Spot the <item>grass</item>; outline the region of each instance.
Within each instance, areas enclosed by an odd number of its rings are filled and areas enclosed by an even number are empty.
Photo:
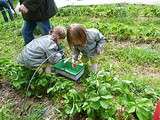
[[[82,7],[84,6],[74,7],[68,7],[62,8],[55,18],[53,18],[54,24],[55,22],[56,24],[59,19],[59,17],[61,17],[60,24],[61,22],[66,23],[65,25],[69,24],[73,22],[80,21],[80,23],[84,24],[88,27],[95,27],[101,30],[108,38],[113,39],[124,41],[124,40],[138,42],[149,42],[155,41],[160,42],[160,30],[158,26],[160,25],[159,22],[160,17],[159,14],[159,10],[158,6],[152,6],[132,5],[123,5],[117,4],[119,5],[112,5],[96,6]],[[90,19],[87,22],[86,19]],[[67,22],[62,22],[65,21]]]
[[[159,79],[160,73],[159,75],[160,66],[159,61],[160,63],[160,54],[157,50],[149,48],[142,48],[135,46],[129,46],[122,47],[115,45],[113,44],[115,43],[110,43],[110,44],[106,46],[106,51],[99,59],[100,62],[99,63],[101,64],[102,68],[106,68],[106,66],[112,66],[114,70],[115,74],[117,74],[120,78],[124,79],[135,80],[144,82],[148,84],[150,84],[156,88],[159,88],[160,86],[159,82],[160,78]],[[104,63],[105,60],[105,65]]]
[[[114,40],[119,41],[130,41],[138,43],[141,42],[151,43],[154,42],[159,42],[160,40],[159,8],[156,6],[152,6],[132,5],[106,5],[102,6],[97,6],[81,7],[83,6],[77,7],[65,7],[59,10],[59,12],[56,16],[51,19],[53,25],[63,25],[67,26],[72,23],[81,23],[88,27],[94,27],[99,29],[110,41]],[[0,43],[1,57],[3,56],[7,56],[11,58],[15,58],[16,54],[20,51],[23,46],[23,40],[20,32],[21,26],[23,22],[21,17],[17,17],[15,21],[7,23],[4,23],[2,18],[0,21],[0,30],[1,28],[0,37]],[[6,46],[5,50],[2,46]]]
[[[132,72],[128,72],[130,73],[121,76],[123,80],[124,79],[133,80],[139,81],[143,81],[144,84],[147,83],[151,86],[155,88],[159,88],[160,84],[159,83],[159,78],[154,78],[156,77],[142,75],[139,73],[140,74],[136,73],[138,74],[133,74]]]
[[[115,52],[115,56],[118,60],[123,62],[127,62],[131,64],[133,64],[146,65],[146,64],[150,66],[151,64],[151,66],[160,67],[160,63],[159,65],[160,59],[160,55],[158,51],[150,50],[151,49],[135,48],[119,48],[121,49],[117,49]]]
[[[160,10],[158,6],[132,5],[123,5],[119,4],[117,5],[95,6],[81,7],[83,6],[75,7],[70,6],[62,8],[56,16],[51,19],[52,25],[62,25],[67,26],[73,23],[79,23],[83,24],[87,27],[94,27],[99,29],[105,35],[109,42],[106,46],[103,54],[99,57],[99,61],[102,69],[113,69],[113,72],[122,79],[140,81],[145,84],[158,88],[160,87],[160,72],[160,43]],[[23,22],[21,15],[14,21],[7,23],[3,22],[2,16],[0,16],[0,59],[7,58],[15,62],[17,56],[20,52],[23,47],[23,39],[21,33],[21,26]],[[0,114],[4,113],[6,119],[15,117],[9,114],[13,112],[9,106],[4,105],[0,110]],[[31,120],[37,119],[37,113],[31,111],[26,120],[30,119]],[[149,47],[143,47],[144,43],[148,43]],[[68,49],[67,43],[65,48]],[[152,71],[148,70],[148,69],[152,68]],[[68,56],[70,54],[67,50]],[[136,44],[140,42],[142,44]],[[58,90],[61,88],[57,88]],[[125,42],[118,42],[123,41]],[[148,71],[144,70],[147,69]]]
[[[14,114],[17,112],[13,110],[14,106],[12,103],[8,103],[6,104],[2,106],[1,105],[0,112],[0,120],[22,120],[22,116],[17,114]],[[42,120],[43,118],[42,114],[46,111],[45,110],[44,105],[38,104],[34,104],[36,105],[31,105],[33,106],[29,109],[28,109],[26,117],[23,118],[23,120]]]

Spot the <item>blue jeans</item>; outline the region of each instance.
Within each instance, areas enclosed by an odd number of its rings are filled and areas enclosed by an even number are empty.
[[[6,12],[8,12],[10,19],[13,20],[13,15],[10,7],[8,3],[4,1],[0,1],[0,10],[2,14],[5,21],[6,22],[8,22],[9,21],[7,16]]]
[[[25,43],[26,44],[27,44],[33,40],[34,38],[34,37],[33,33],[37,25],[39,25],[37,26],[41,29],[42,35],[47,35],[49,32],[51,28],[49,20],[44,20],[46,21],[24,21],[24,24],[22,29],[22,33]]]

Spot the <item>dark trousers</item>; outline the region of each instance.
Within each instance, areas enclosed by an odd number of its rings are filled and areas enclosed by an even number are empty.
[[[9,20],[6,13],[7,11],[9,15],[9,17],[12,21],[13,19],[13,15],[11,9],[8,4],[9,3],[0,1],[0,10],[2,14],[5,21],[6,22],[10,21]]]
[[[49,32],[51,28],[50,24],[49,19],[48,20],[40,21],[24,21],[23,28],[22,29],[22,33],[25,43],[26,44],[27,44],[33,40],[34,38],[34,37],[33,33],[37,25],[39,27],[42,33],[42,35],[46,35],[50,33]]]

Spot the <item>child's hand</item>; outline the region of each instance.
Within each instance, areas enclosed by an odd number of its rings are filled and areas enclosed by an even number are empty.
[[[72,67],[74,68],[78,65],[76,63],[72,63]]]
[[[76,62],[73,58],[72,61],[72,66],[74,69],[77,65],[77,60]]]

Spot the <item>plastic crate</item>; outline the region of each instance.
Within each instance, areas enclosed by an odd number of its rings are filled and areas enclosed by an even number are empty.
[[[73,80],[77,80],[76,81],[80,79],[80,78],[84,73],[84,66],[80,64],[79,64],[75,67],[73,69],[72,64],[72,63],[68,61],[67,62],[64,58],[62,61],[61,59],[58,63],[54,64],[52,68],[54,72],[61,75],[71,79]]]

